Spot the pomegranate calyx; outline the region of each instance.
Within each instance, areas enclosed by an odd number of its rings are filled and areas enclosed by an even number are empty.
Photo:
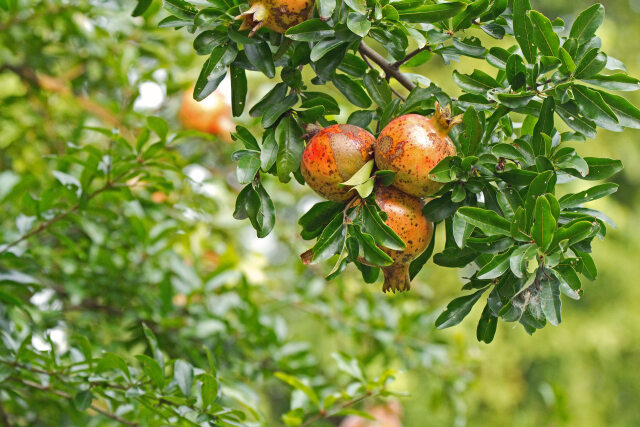
[[[462,122],[462,114],[451,118],[451,110],[448,104],[444,109],[437,100],[435,103],[435,113],[433,117],[433,121],[444,134],[448,134],[451,129]]]
[[[254,3],[248,10],[235,17],[234,19],[237,20],[243,19],[244,21],[238,30],[252,29],[251,30],[248,35],[250,38],[254,36],[257,31],[267,24],[265,20],[268,13],[267,8],[263,4],[259,3]]]

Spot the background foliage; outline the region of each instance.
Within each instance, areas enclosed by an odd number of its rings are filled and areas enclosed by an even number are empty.
[[[593,246],[600,273],[596,282],[586,284],[581,302],[565,304],[563,327],[547,328],[531,336],[503,325],[490,347],[476,342],[473,320],[451,330],[435,331],[434,320],[449,300],[459,294],[461,282],[456,271],[429,264],[415,281],[413,292],[388,298],[349,269],[343,277],[327,284],[322,278],[328,269],[302,267],[296,257],[306,246],[298,237],[297,218],[318,199],[301,186],[265,182],[280,217],[271,236],[259,241],[248,223],[232,220],[232,206],[240,188],[230,154],[238,148],[199,134],[181,131],[176,119],[181,93],[195,81],[205,58],[196,56],[188,34],[157,26],[166,14],[155,1],[142,17],[130,17],[135,4],[124,2],[9,2],[0,15],[1,109],[0,164],[1,242],[11,242],[45,223],[46,230],[0,254],[0,319],[2,323],[0,419],[12,425],[50,424],[108,425],[117,421],[140,424],[189,423],[213,418],[233,425],[296,423],[297,418],[334,424],[349,410],[364,409],[390,390],[410,393],[400,399],[405,409],[405,425],[637,425],[640,419],[636,403],[640,380],[634,369],[640,335],[633,260],[640,252],[640,243],[634,233],[638,203],[637,130],[620,134],[601,130],[595,142],[573,143],[583,155],[624,159],[627,168],[613,179],[622,186],[616,197],[594,203],[619,224]],[[640,7],[631,1],[607,2],[607,18],[599,31],[604,49],[625,62],[631,75],[638,75],[636,25]],[[459,93],[442,61],[430,61],[415,70],[451,93]],[[532,5],[550,17],[561,16],[569,22],[586,4],[540,1]],[[248,104],[253,105],[272,85],[256,73],[248,73]],[[463,58],[453,66],[461,73],[470,73],[478,62]],[[261,129],[261,122],[245,113],[239,120],[250,129]],[[470,317],[479,318],[482,307],[476,307]],[[336,120],[345,122],[349,112],[345,110]],[[386,384],[392,369],[396,381]],[[586,188],[575,182],[575,192]]]

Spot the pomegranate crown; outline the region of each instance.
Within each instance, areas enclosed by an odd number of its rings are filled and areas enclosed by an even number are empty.
[[[462,114],[451,118],[451,109],[448,104],[444,109],[441,105],[437,100],[435,103],[435,113],[433,117],[435,122],[447,133],[455,126],[462,122]]]
[[[254,3],[248,10],[235,17],[235,20],[244,20],[239,29],[240,30],[252,29],[249,33],[248,37],[253,37],[258,30],[262,28],[266,24],[267,10],[263,4],[259,3]]]

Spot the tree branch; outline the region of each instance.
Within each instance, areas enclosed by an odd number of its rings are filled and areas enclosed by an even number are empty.
[[[392,64],[370,47],[363,42],[362,42],[358,48],[359,53],[364,57],[366,56],[379,66],[385,73],[387,77],[392,77],[398,81],[405,88],[410,91],[414,89],[417,86],[412,82]]]
[[[397,69],[402,65],[409,61],[412,58],[418,54],[426,50],[431,52],[431,48],[428,44],[423,47],[418,49],[416,49],[405,56],[405,58],[394,63],[392,66]]]
[[[73,396],[66,392],[59,390],[54,389],[50,386],[45,386],[29,380],[25,380],[18,378],[12,377],[8,378],[23,385],[34,389],[42,391],[51,393],[69,400],[73,400]],[[132,427],[139,427],[140,425],[134,422],[125,419],[113,413],[107,411],[95,405],[91,404],[89,407],[93,410],[118,422],[125,425]]]

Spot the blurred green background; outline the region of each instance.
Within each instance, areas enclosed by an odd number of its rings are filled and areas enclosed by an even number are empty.
[[[321,280],[331,267],[323,264],[311,273],[297,261],[297,255],[308,247],[297,235],[296,218],[318,198],[296,183],[289,186],[268,182],[279,211],[276,235],[258,242],[247,223],[232,220],[233,189],[224,185],[225,174],[234,174],[230,156],[234,148],[219,141],[194,140],[179,147],[188,176],[210,184],[215,200],[199,206],[204,210],[211,209],[212,217],[194,224],[182,249],[186,260],[220,247],[227,262],[237,263],[253,282],[282,293],[305,287],[306,297],[322,299],[321,293],[334,293],[321,315],[305,313],[285,304],[277,310],[288,322],[288,335],[293,339],[312,340],[311,353],[322,363],[331,364],[330,352],[341,349],[367,358],[367,370],[378,372],[387,365],[400,369],[393,389],[410,393],[402,399],[405,427],[440,426],[639,426],[640,418],[640,302],[638,211],[640,204],[640,130],[628,130],[622,134],[599,130],[597,140],[576,144],[580,154],[622,159],[626,168],[614,178],[621,190],[593,206],[607,212],[618,226],[608,230],[607,240],[593,244],[599,279],[586,285],[580,301],[563,300],[563,323],[558,327],[549,326],[529,337],[522,328],[500,323],[494,343],[487,345],[476,342],[475,327],[481,304],[459,326],[443,331],[433,331],[433,321],[441,308],[461,291],[460,271],[428,265],[414,282],[411,294],[392,296],[379,294],[378,285],[364,287],[357,272],[351,271],[334,285]],[[126,19],[134,2],[107,2],[92,19],[106,19],[116,36],[110,43],[122,45],[121,51],[99,45],[75,46],[93,81],[98,81],[105,66],[117,74],[96,91],[93,99],[114,111],[127,107],[132,112],[120,118],[127,124],[134,124],[148,114],[159,114],[170,120],[172,129],[179,126],[176,117],[183,91],[193,84],[205,58],[194,54],[188,33],[154,28],[159,19]],[[55,104],[53,113],[33,101],[9,112],[0,105],[0,169],[39,178],[48,161],[43,157],[75,137],[77,106],[61,97]],[[625,63],[631,76],[640,76],[640,0],[605,1],[606,19],[598,34],[603,40],[603,49]],[[577,13],[595,2],[586,1],[532,0],[532,6],[552,18],[559,15],[569,24]],[[424,75],[453,95],[458,92],[451,79],[451,69],[436,59],[413,71]],[[279,425],[277,414],[285,405],[281,394],[271,392],[271,385],[258,381],[248,386],[261,388],[261,409],[271,417],[267,425]],[[351,330],[366,336],[370,327],[384,329],[384,339],[394,350],[377,358]],[[65,26],[65,20],[48,28],[33,27],[54,42],[47,45],[47,55],[61,58],[74,40],[56,40],[56,31]],[[28,90],[12,72],[0,73],[0,98],[22,97]],[[250,72],[248,105],[252,105],[274,84]],[[137,67],[138,76],[130,76],[127,59],[141,47],[150,56]],[[203,202],[188,190],[176,189],[183,203]],[[238,121],[259,132],[259,122],[245,114]],[[469,58],[453,66],[466,73],[475,63]],[[19,56],[8,45],[1,48],[3,60]],[[640,104],[640,94],[626,93],[635,105]],[[423,352],[405,350],[405,341]],[[51,72],[58,74],[65,68],[54,64]],[[25,25],[24,43],[32,43]],[[349,305],[354,312],[342,318]],[[157,71],[157,63],[163,63],[162,73]],[[346,120],[347,110],[336,120]],[[223,172],[212,179],[210,172]],[[442,246],[442,234],[436,249]]]

